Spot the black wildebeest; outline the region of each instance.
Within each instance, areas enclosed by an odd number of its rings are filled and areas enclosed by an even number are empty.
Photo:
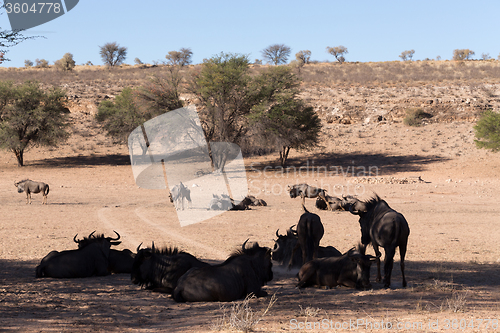
[[[297,232],[298,241],[294,248],[293,247],[291,258],[288,266],[291,267],[293,258],[296,250],[300,247],[302,252],[302,264],[313,259],[317,258],[318,250],[320,241],[324,234],[324,228],[320,218],[317,214],[311,213],[302,205],[304,212],[300,218],[296,228]]]
[[[101,241],[88,241],[79,248],[74,250],[56,251],[52,251],[42,259],[41,263],[36,268],[36,277],[71,278],[78,278],[94,276],[104,276],[110,274],[108,267],[109,265],[109,256],[111,243],[103,238]]]
[[[305,198],[314,198],[319,197],[323,199],[324,201],[328,203],[327,199],[326,198],[326,190],[320,188],[314,187],[304,183],[305,184],[297,184],[292,186],[288,186],[288,188],[289,194],[291,198],[295,198],[299,196],[302,198],[302,204],[305,205]]]
[[[301,268],[303,261],[301,252],[296,251],[293,257],[292,256],[293,247],[294,248],[298,241],[297,233],[291,226],[287,231],[286,235],[279,235],[279,228],[276,232],[276,238],[274,247],[272,250],[272,259],[277,262],[281,265],[287,265],[292,262],[290,268]],[[334,257],[343,255],[335,247],[331,246],[324,247],[319,245],[318,252],[318,258],[329,257]]]
[[[273,279],[271,255],[270,249],[266,247],[260,247],[257,242],[251,247],[246,247],[247,240],[243,245],[241,250],[235,252],[224,262],[220,264],[212,266],[200,268],[195,268],[189,271],[180,278],[173,294],[174,300],[178,302],[213,301],[232,301],[244,298],[249,294],[253,294],[258,297],[266,296],[268,293],[262,290],[262,286],[267,282]]]
[[[397,247],[399,246],[400,258],[400,264],[402,276],[402,286],[406,288],[407,284],[404,271],[405,266],[404,262],[410,230],[407,222],[403,215],[389,207],[389,205],[377,195],[366,201],[362,201],[358,200],[349,206],[349,211],[353,214],[360,216],[359,220],[362,235],[361,240],[362,244],[372,244],[377,257],[380,257],[379,246],[383,247],[385,252],[384,265],[384,287],[389,288],[395,253]],[[380,259],[377,262],[377,282],[381,281],[380,264]]]
[[[179,278],[190,269],[194,267],[204,267],[210,265],[199,260],[192,255],[174,248],[155,249],[153,243],[152,248],[140,249],[140,244],[137,249],[137,254],[134,261],[131,276],[132,283],[140,285],[143,288],[161,292],[172,293],[177,284]]]
[[[262,199],[259,199],[252,195],[248,195],[245,199],[249,200],[248,201],[248,205],[251,206],[267,206],[267,202]]]
[[[45,183],[41,182],[37,182],[27,179],[17,182],[13,183],[17,188],[19,193],[25,192],[27,197],[26,203],[31,205],[31,193],[42,193],[43,197],[42,204],[47,204],[47,196],[49,192],[49,185]]]
[[[190,190],[181,182],[179,184],[174,186],[170,192],[169,196],[170,202],[174,203],[176,210],[180,209],[184,210],[184,199],[188,200],[189,207],[192,208],[192,202],[190,194]]]
[[[108,268],[109,272],[113,274],[126,273],[131,273],[135,255],[134,253],[127,249],[121,250],[110,249],[108,264]],[[117,240],[120,240],[120,235],[115,231],[117,238],[106,237],[105,238],[103,234],[99,235],[94,235],[95,231],[88,236],[80,240],[76,239],[77,235],[74,236],[73,241],[78,244],[78,248],[82,248],[93,242],[99,242],[106,241],[110,243],[110,245],[118,245],[122,242]]]
[[[371,285],[369,281],[370,269],[372,261],[379,259],[365,254],[366,246],[358,245],[357,248],[353,248],[340,257],[320,258],[310,261],[303,265],[298,274],[299,281],[296,287],[301,288],[309,286],[325,286],[331,288],[340,285],[358,289],[370,289]]]

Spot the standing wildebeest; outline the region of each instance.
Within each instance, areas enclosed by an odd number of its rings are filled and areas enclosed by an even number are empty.
[[[126,273],[131,273],[135,255],[134,253],[127,249],[121,250],[110,249],[108,264],[108,268],[109,272],[113,274]],[[88,236],[80,240],[76,240],[77,234],[73,239],[75,243],[77,243],[79,248],[82,248],[93,242],[100,242],[105,241],[110,243],[110,245],[118,245],[122,242],[117,240],[120,240],[120,235],[115,231],[117,238],[106,237],[105,238],[103,234],[99,235],[94,235],[95,231]]]
[[[407,284],[404,272],[404,262],[410,230],[408,224],[403,215],[392,209],[386,202],[377,195],[367,201],[358,201],[349,206],[350,213],[360,216],[359,220],[362,235],[361,240],[362,244],[372,244],[376,255],[380,258],[379,246],[383,247],[385,252],[384,265],[384,287],[389,288],[395,253],[397,247],[399,246],[400,256],[400,264],[402,276],[402,286],[406,288]],[[380,264],[380,259],[377,263],[378,274],[377,275],[377,282],[381,281]]]
[[[182,205],[182,210],[184,210],[184,199],[188,200],[189,206],[191,209],[192,207],[192,203],[190,195],[190,191],[181,181],[179,184],[174,186],[171,191],[169,195],[170,202],[174,203],[176,210],[180,209]]]
[[[281,265],[286,265],[292,262],[290,269],[291,268],[300,268],[302,265],[302,253],[297,250],[292,258],[292,252],[298,241],[297,232],[291,226],[287,231],[286,235],[279,235],[279,228],[276,232],[276,238],[274,247],[272,251],[272,259],[277,262]],[[331,246],[324,247],[319,245],[318,252],[318,258],[329,257],[334,257],[343,255],[335,247]]]
[[[14,184],[18,189],[18,193],[20,193],[25,192],[27,197],[27,203],[31,204],[31,193],[38,193],[42,192],[43,197],[42,204],[47,204],[47,196],[49,192],[49,185],[42,182],[37,182],[27,179],[26,179],[19,182],[15,182]]]
[[[297,184],[290,187],[289,185],[288,188],[289,194],[291,198],[295,198],[299,196],[302,198],[302,203],[304,206],[305,202],[305,198],[314,198],[318,197],[322,198],[325,202],[329,203],[327,199],[326,198],[326,190],[308,185],[309,184]],[[329,205],[330,209],[331,211],[331,207]]]
[[[296,287],[301,288],[309,286],[324,286],[332,288],[338,285],[342,285],[353,288],[360,289],[370,289],[371,285],[369,281],[370,269],[372,261],[379,259],[369,255],[365,255],[366,246],[358,245],[356,249],[354,248],[339,257],[321,258],[315,259],[304,264],[300,270],[298,276],[299,281]]]
[[[79,248],[75,250],[57,251],[53,251],[43,258],[40,264],[36,268],[36,277],[71,278],[77,278],[95,276],[103,276],[111,274],[108,269],[109,263],[109,258],[111,242],[102,237],[99,241],[83,241],[79,244]],[[74,241],[78,242],[75,235]]]
[[[131,279],[134,284],[138,284],[146,289],[168,293],[172,293],[177,285],[178,279],[190,269],[194,267],[202,267],[209,266],[209,264],[201,261],[190,254],[174,248],[155,249],[154,243],[151,248],[141,249],[139,244],[136,255],[131,274]]]
[[[294,248],[293,247],[291,258],[289,264],[289,268],[291,268],[293,258],[296,250],[300,247],[302,252],[302,264],[313,259],[317,258],[318,250],[320,241],[324,234],[324,228],[320,218],[317,214],[311,213],[302,205],[304,212],[300,218],[296,228],[297,232],[298,241]]]
[[[244,298],[249,294],[253,294],[258,297],[262,297],[268,294],[260,288],[266,283],[273,279],[271,255],[270,249],[266,247],[260,247],[257,242],[251,247],[245,247],[247,240],[243,245],[241,250],[234,253],[224,262],[217,265],[200,268],[195,268],[189,271],[180,278],[173,294],[174,300],[178,302],[211,301],[232,301]]]

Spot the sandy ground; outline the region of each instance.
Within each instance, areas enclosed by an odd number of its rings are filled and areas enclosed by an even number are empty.
[[[274,265],[275,277],[265,288],[270,295],[275,294],[277,301],[254,327],[254,331],[379,331],[389,328],[399,331],[447,331],[459,329],[476,332],[497,331],[500,309],[500,265],[498,241],[500,237],[500,176],[500,155],[476,149],[473,143],[472,123],[433,124],[417,128],[407,127],[399,123],[362,125],[327,125],[322,147],[309,152],[292,152],[288,174],[275,167],[275,156],[245,158],[250,193],[269,202],[267,207],[256,207],[251,210],[229,212],[199,223],[181,227],[165,190],[142,190],[135,185],[126,147],[99,143],[100,137],[85,137],[85,145],[75,148],[79,137],[58,149],[32,149],[25,156],[27,166],[18,169],[13,154],[2,152],[0,162],[0,331],[41,332],[137,331],[152,332],[199,332],[231,329],[220,322],[224,313],[228,316],[233,304],[207,303],[176,304],[168,295],[142,290],[131,282],[127,274],[81,279],[35,279],[35,267],[49,251],[75,248],[72,238],[75,234],[86,235],[93,231],[110,234],[115,230],[121,234],[123,243],[117,247],[135,250],[140,243],[176,246],[205,260],[222,261],[248,238],[262,245],[272,246],[277,228],[282,233],[297,221],[302,212],[300,199],[291,199],[286,191],[286,185],[303,182],[328,188],[331,195],[355,194],[365,199],[376,193],[407,218],[411,229],[406,264],[408,287],[402,289],[398,251],[394,268],[391,289],[383,289],[382,284],[374,282],[375,266],[371,271],[373,290],[359,291],[343,287],[328,290],[311,288],[296,290],[296,271],[286,271]],[[356,244],[361,237],[357,217],[347,212],[329,212],[316,210],[313,200],[306,200],[306,207],[321,216],[326,231],[321,245],[332,245],[343,252]],[[26,178],[47,182],[51,186],[47,206],[41,205],[42,195],[33,195],[33,204],[26,206],[24,194],[17,194],[12,182]],[[270,301],[269,297],[249,301],[255,318],[260,317]]]

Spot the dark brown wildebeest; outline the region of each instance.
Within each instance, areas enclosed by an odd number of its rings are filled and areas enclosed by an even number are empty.
[[[267,204],[263,199],[259,199],[252,195],[248,195],[245,199],[249,200],[248,203],[249,206],[267,206]]]
[[[371,285],[369,281],[371,263],[379,258],[364,254],[366,247],[360,244],[355,248],[353,248],[340,257],[320,258],[310,261],[303,265],[298,274],[299,281],[296,287],[301,288],[309,286],[323,286],[331,288],[340,285],[358,289],[370,289]]]
[[[297,232],[293,229],[294,225],[287,230],[286,235],[279,235],[279,228],[276,232],[276,238],[274,247],[272,250],[272,259],[281,265],[288,265],[291,261],[292,263],[290,268],[301,268],[303,261],[301,252],[296,251],[292,258],[292,252],[298,241]],[[335,247],[331,246],[319,246],[318,251],[318,258],[329,257],[336,257],[343,255]]]
[[[228,302],[244,298],[252,293],[257,297],[267,296],[267,292],[262,290],[262,286],[273,279],[272,263],[271,258],[271,250],[266,247],[261,247],[256,243],[251,247],[245,247],[248,240],[243,243],[242,249],[234,253],[224,262],[220,264],[206,267],[191,269],[180,278],[173,294],[174,300],[178,302],[215,301]]]
[[[380,258],[379,246],[383,247],[385,252],[384,265],[384,287],[389,288],[395,253],[397,247],[399,246],[400,258],[400,264],[402,276],[402,286],[406,288],[407,284],[404,271],[405,266],[404,262],[410,230],[407,222],[403,215],[389,207],[389,205],[377,195],[366,201],[362,201],[358,200],[349,206],[349,211],[353,214],[360,216],[359,221],[361,228],[361,243],[366,245],[371,243],[374,249],[376,256]],[[380,264],[380,260],[377,261],[377,282],[381,281]]]
[[[170,192],[169,195],[170,202],[174,203],[176,210],[180,209],[184,210],[184,199],[188,200],[189,208],[192,208],[192,203],[190,194],[190,190],[181,182],[179,184],[174,186]]]
[[[302,204],[305,205],[305,198],[314,198],[318,197],[322,198],[325,202],[328,202],[326,198],[326,190],[308,185],[309,184],[297,184],[292,186],[288,186],[288,188],[289,194],[291,198],[295,198],[299,196],[302,198]],[[331,211],[331,206],[330,209]]]
[[[179,278],[189,270],[194,267],[202,267],[209,266],[209,264],[199,260],[191,254],[181,251],[176,248],[171,248],[155,249],[153,242],[152,248],[140,249],[140,244],[137,249],[137,254],[134,261],[131,276],[132,283],[140,285],[143,288],[155,291],[169,293],[171,294],[177,285]]]
[[[111,274],[130,273],[132,272],[132,266],[134,261],[135,255],[133,252],[127,249],[122,250],[110,249],[108,261],[108,269]],[[93,231],[89,236],[79,240],[76,239],[77,235],[74,236],[73,241],[78,244],[78,248],[82,248],[92,243],[97,243],[105,241],[111,245],[118,245],[122,242],[118,240],[120,239],[120,235],[115,231],[117,238],[108,237],[104,237],[104,234],[98,235],[94,235],[95,231]]]
[[[18,193],[20,193],[25,192],[27,197],[27,203],[31,204],[31,193],[39,193],[41,192],[43,196],[42,204],[47,204],[47,196],[49,192],[49,185],[45,183],[41,182],[37,182],[27,179],[26,179],[19,182],[15,182],[14,184],[18,189]]]
[[[289,264],[289,268],[291,268],[294,255],[296,250],[300,247],[302,252],[302,264],[313,259],[317,258],[318,250],[320,241],[324,234],[324,228],[320,218],[317,214],[311,213],[302,205],[304,212],[301,216],[297,225],[296,231],[297,233],[298,241],[292,251],[291,258]]]

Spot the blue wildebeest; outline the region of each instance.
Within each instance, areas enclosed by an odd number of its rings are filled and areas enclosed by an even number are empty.
[[[370,289],[371,285],[369,281],[370,269],[372,261],[377,261],[378,258],[365,254],[366,246],[359,244],[357,248],[353,248],[340,257],[320,258],[310,261],[303,265],[299,272],[298,277],[299,281],[296,287],[301,288],[312,286],[323,286],[331,288],[340,285],[358,289]]]
[[[262,290],[262,286],[267,282],[273,279],[271,255],[270,249],[266,247],[260,247],[257,242],[251,247],[245,247],[248,240],[243,243],[242,249],[233,253],[227,260],[220,264],[206,267],[192,269],[183,275],[179,280],[173,294],[174,300],[178,302],[213,301],[221,301],[226,302],[233,301],[244,298],[249,294],[253,294],[257,297],[267,296],[267,292]]]
[[[109,258],[111,242],[103,237],[98,241],[88,241],[82,240],[81,246],[77,249],[73,250],[57,251],[53,251],[43,258],[40,264],[36,268],[36,277],[71,278],[78,278],[94,276],[102,276],[109,275]],[[75,235],[74,240],[78,243]]]
[[[49,192],[49,185],[45,183],[41,182],[37,182],[27,179],[21,181],[13,183],[17,188],[19,193],[25,192],[27,197],[26,203],[31,205],[31,193],[42,193],[43,197],[42,204],[47,204],[47,196]]]
[[[110,249],[108,264],[109,262],[108,268],[109,272],[113,274],[126,273],[131,273],[135,255],[134,253],[127,249],[122,250]],[[88,236],[89,237],[85,237],[81,240],[76,240],[77,234],[73,239],[74,242],[77,243],[79,248],[82,248],[94,242],[99,242],[106,241],[110,243],[110,245],[118,245],[122,242],[117,240],[120,240],[120,235],[115,231],[117,238],[106,237],[105,238],[103,234],[99,235],[94,235],[95,231]]]
[[[400,263],[402,278],[402,286],[406,288],[407,284],[404,271],[405,266],[404,262],[410,230],[407,222],[403,215],[389,207],[389,205],[377,195],[366,201],[362,201],[358,200],[349,206],[349,211],[353,214],[360,216],[359,220],[362,235],[361,240],[362,244],[372,244],[377,257],[380,257],[379,246],[383,247],[385,252],[384,265],[384,287],[389,288],[395,253],[397,247],[399,247],[400,257]],[[380,259],[377,263],[377,282],[381,281],[380,264]]]
[[[328,203],[329,209],[331,209],[329,202],[326,198],[326,190],[308,185],[304,183],[302,184],[297,184],[292,186],[288,186],[289,194],[291,198],[295,198],[299,196],[302,198],[302,204],[305,205],[305,198],[314,198],[318,197],[323,198],[324,202]]]
[[[191,254],[181,251],[176,248],[171,248],[155,249],[153,242],[152,248],[140,249],[141,243],[137,249],[137,254],[134,261],[131,276],[132,283],[140,285],[143,288],[161,292],[172,293],[176,286],[179,278],[190,269],[194,267],[202,267],[209,266],[209,264],[199,260]]]
[[[295,253],[291,258],[293,249],[296,245],[298,241],[297,232],[291,226],[287,231],[286,235],[279,235],[279,228],[276,232],[276,238],[274,247],[272,250],[272,259],[277,262],[281,265],[287,265],[292,262],[290,268],[300,268],[302,265],[302,253],[297,251]],[[319,246],[318,251],[318,258],[329,257],[334,257],[343,255],[335,247],[331,246]]]
[[[170,202],[174,203],[176,210],[180,209],[184,210],[184,199],[188,200],[189,207],[192,208],[192,203],[190,193],[190,189],[185,186],[181,181],[179,184],[174,186],[170,192],[169,196]]]
[[[311,213],[302,205],[304,212],[300,217],[297,227],[297,233],[298,241],[294,248],[293,247],[291,258],[289,264],[289,268],[291,267],[293,258],[296,250],[300,247],[302,252],[302,264],[313,259],[317,258],[318,250],[320,241],[324,234],[324,228],[320,218],[317,214]]]

